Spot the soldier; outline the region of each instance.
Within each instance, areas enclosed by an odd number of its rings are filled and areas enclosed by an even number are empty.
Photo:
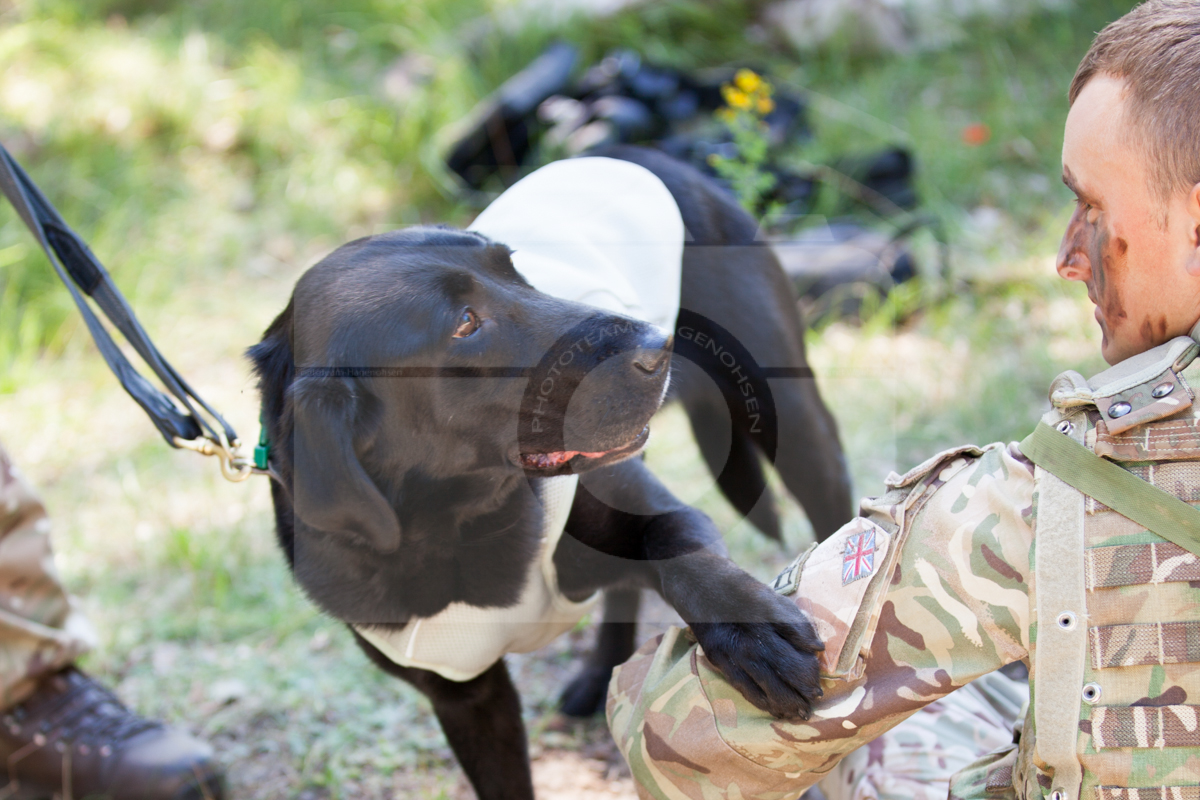
[[[116,800],[221,800],[224,783],[209,746],[184,733],[135,715],[99,684],[72,665],[93,643],[91,626],[61,585],[52,558],[48,534],[50,526],[42,505],[0,447],[0,797],[53,797]]]
[[[1078,198],[1057,259],[1060,276],[1086,283],[1103,337],[1102,354],[1113,367],[1089,380],[1067,371],[1051,386],[1052,409],[1030,437],[1019,444],[957,448],[886,482],[887,494],[863,501],[861,517],[798,558],[774,584],[812,617],[827,646],[819,658],[824,693],[806,721],[779,721],[753,707],[722,678],[684,631],[674,630],[643,648],[613,675],[608,721],[645,798],[794,798],[812,784],[865,796],[904,795],[904,788],[884,785],[887,774],[905,776],[904,751],[935,755],[999,745],[950,780],[950,797],[1047,797],[1056,800],[1200,798],[1200,476],[1200,404],[1181,374],[1200,352],[1200,4],[1192,0],[1150,0],[1100,32],[1072,80],[1063,151],[1063,179]],[[995,730],[1021,700],[1011,683],[957,690],[1016,661],[1028,666],[1032,698],[1015,743],[986,735],[930,742],[932,731]],[[870,742],[855,758],[859,775],[833,772],[843,757]],[[915,781],[932,781],[935,769],[917,766]]]

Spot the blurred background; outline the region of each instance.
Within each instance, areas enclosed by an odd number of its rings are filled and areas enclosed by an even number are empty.
[[[542,162],[611,139],[655,142],[713,173],[764,220],[763,232],[784,254],[809,321],[808,351],[823,394],[838,420],[858,494],[878,493],[884,476],[954,444],[1023,438],[1041,412],[1050,380],[1061,370],[1099,371],[1098,337],[1083,287],[1058,280],[1052,262],[1071,202],[1058,177],[1067,85],[1094,33],[1134,5],[1130,0],[654,0],[187,0],[0,0],[0,138],[108,267],[165,355],[252,442],[257,436],[257,396],[243,353],[285,304],[298,274],[345,240],[419,222],[465,224],[505,183]],[[370,667],[340,625],[319,615],[293,585],[273,540],[266,480],[228,485],[206,459],[169,449],[108,372],[48,263],[9,207],[0,208],[0,440],[43,493],[54,518],[58,565],[100,628],[102,646],[84,663],[142,713],[179,722],[215,742],[239,798],[471,797],[422,698]],[[540,797],[633,797],[633,791],[601,721],[571,724],[554,715],[557,692],[593,633],[583,626],[545,651],[513,660],[526,705]],[[736,560],[767,581],[812,539],[803,513],[789,501],[783,550],[738,521],[703,468],[680,408],[666,408],[655,421],[648,460],[672,487],[722,525]]]

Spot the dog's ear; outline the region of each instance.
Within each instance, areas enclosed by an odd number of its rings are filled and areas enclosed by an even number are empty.
[[[308,526],[333,533],[348,535],[381,552],[392,552],[399,547],[401,540],[400,523],[391,506],[364,469],[355,452],[353,440],[357,403],[353,388],[342,380],[326,378],[300,378],[293,385],[291,394],[294,429],[293,498],[297,517]]]

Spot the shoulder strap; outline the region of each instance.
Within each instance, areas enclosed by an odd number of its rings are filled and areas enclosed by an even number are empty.
[[[1019,444],[1020,449],[1033,462],[1071,486],[1161,536],[1193,553],[1200,555],[1200,510],[1169,493],[1141,479],[1117,465],[1095,454],[1069,437],[1058,433],[1046,423],[1039,423],[1033,433]]]

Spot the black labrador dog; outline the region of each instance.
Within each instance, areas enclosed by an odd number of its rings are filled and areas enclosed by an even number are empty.
[[[556,475],[581,475],[553,561],[560,591],[573,601],[607,588],[606,620],[595,655],[564,695],[565,710],[588,714],[602,701],[611,669],[632,653],[638,590],[654,588],[686,619],[707,656],[751,702],[782,718],[803,718],[820,692],[815,654],[822,646],[804,615],[727,559],[719,532],[706,516],[676,499],[635,456],[646,440],[649,422],[669,388],[684,403],[700,445],[723,493],[762,530],[779,535],[760,460],[772,458],[787,487],[803,504],[819,536],[826,536],[851,517],[850,489],[834,422],[811,381],[791,290],[770,248],[755,240],[757,225],[720,188],[689,167],[651,150],[617,148],[601,154],[638,163],[658,176],[672,194],[686,226],[680,317],[675,333],[537,292],[514,269],[507,246],[474,233],[426,225],[357,240],[338,249],[300,278],[291,302],[249,352],[260,381],[265,427],[270,437],[277,534],[300,586],[318,606],[338,619],[386,631],[435,615],[455,601],[485,608],[515,604],[540,542],[539,482]],[[381,669],[410,682],[428,697],[453,750],[480,798],[533,798],[519,698],[502,659],[466,682],[396,663],[351,627],[358,644]]]

